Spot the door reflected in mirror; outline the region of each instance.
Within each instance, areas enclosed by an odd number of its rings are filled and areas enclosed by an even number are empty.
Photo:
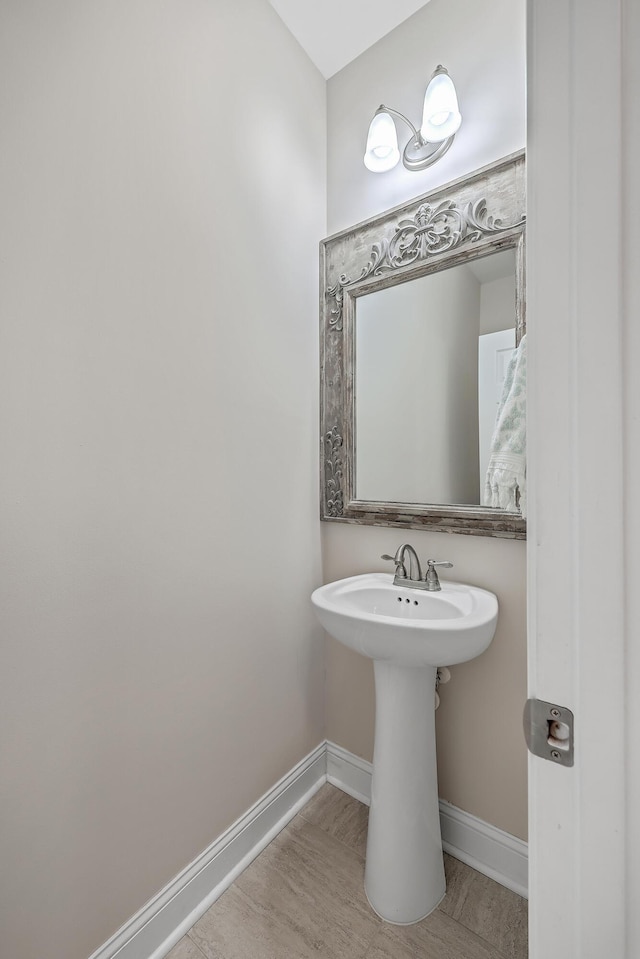
[[[358,501],[480,505],[497,408],[508,359],[516,345],[516,250],[508,249],[358,297],[355,312],[355,496]]]

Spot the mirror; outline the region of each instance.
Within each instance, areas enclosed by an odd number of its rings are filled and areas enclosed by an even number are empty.
[[[524,332],[524,155],[518,154],[324,241],[321,246],[322,320],[322,519],[337,521],[425,528],[518,538],[525,536],[525,522],[520,514],[483,506],[484,484],[497,408],[507,363]]]
[[[495,418],[507,361],[515,347],[515,252],[512,248],[360,297],[356,303],[354,396],[355,414],[355,497],[360,500],[394,501],[404,503],[481,504]],[[380,437],[385,436],[385,455],[380,457]]]

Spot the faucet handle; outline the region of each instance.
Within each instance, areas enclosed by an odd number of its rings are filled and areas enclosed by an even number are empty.
[[[427,562],[427,571],[425,577],[426,589],[429,591],[440,591],[441,587],[436,569],[437,566],[448,568],[452,568],[453,564],[448,561],[437,561],[430,558]]]
[[[396,576],[403,578],[407,578],[406,569],[403,562],[396,557],[392,556],[388,554],[382,554],[381,557],[383,560],[390,561],[395,563],[396,569]]]

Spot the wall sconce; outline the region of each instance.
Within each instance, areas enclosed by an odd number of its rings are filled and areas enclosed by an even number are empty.
[[[400,158],[396,128],[392,116],[398,117],[410,127],[413,135],[405,146],[402,156],[404,166],[411,171],[420,171],[435,163],[448,151],[462,122],[455,87],[447,71],[442,65],[438,65],[430,80],[425,93],[422,124],[419,131],[403,114],[384,105],[379,106],[370,124],[364,160],[365,166],[372,172],[385,172],[395,167]]]

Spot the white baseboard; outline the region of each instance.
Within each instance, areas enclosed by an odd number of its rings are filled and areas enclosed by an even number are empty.
[[[366,805],[370,805],[371,793],[372,764],[364,760],[334,743],[327,741],[326,745],[327,753],[327,781]]]
[[[162,959],[247,866],[289,822],[327,780],[353,797],[370,805],[372,765],[333,743],[325,741],[302,760],[231,827],[166,886],[101,947],[89,959]],[[527,844],[441,800],[440,813],[443,844],[445,851],[521,895],[527,896]]]
[[[326,781],[326,742],[323,742],[298,764],[234,824],[151,900],[107,942],[91,955],[90,959],[162,959],[246,867],[286,825]]]
[[[440,799],[440,819],[443,850],[451,855],[523,897],[528,899],[528,845],[523,841]]]
[[[440,804],[440,819],[443,847],[446,852],[485,875],[526,898],[528,894],[528,844],[505,832],[442,800]],[[334,743],[327,742],[327,780],[366,804],[370,805],[372,765]]]

